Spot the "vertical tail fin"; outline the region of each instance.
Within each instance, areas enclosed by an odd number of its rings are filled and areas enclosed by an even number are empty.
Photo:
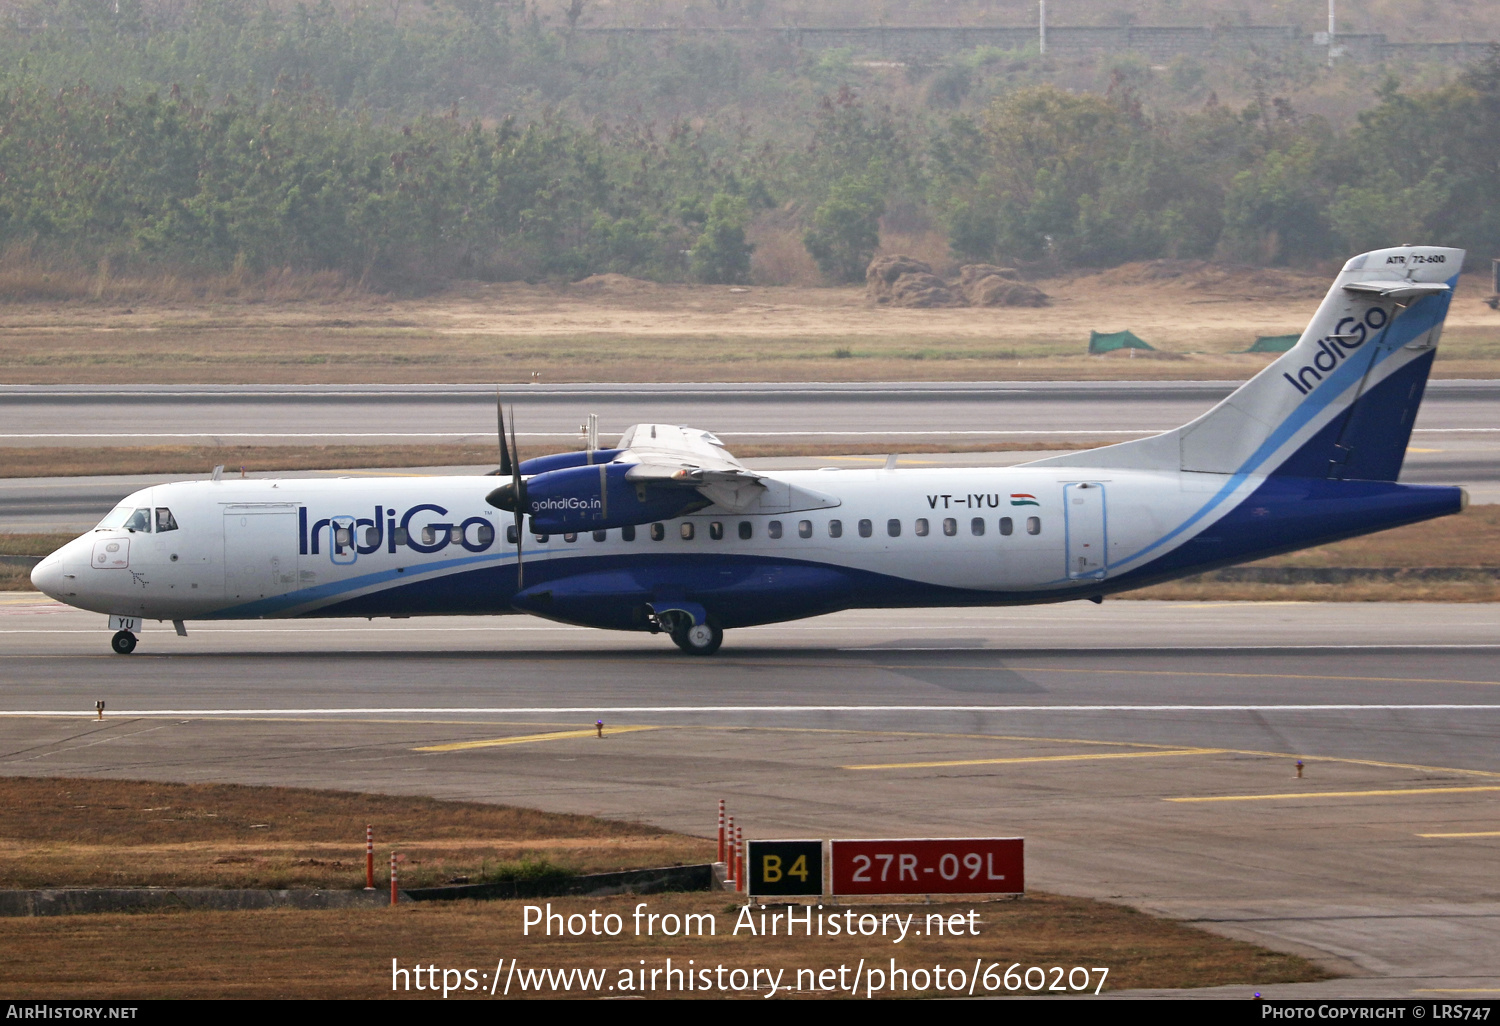
[[[1182,427],[1154,437],[1045,460],[1033,465],[1066,465],[1258,475],[1394,481],[1399,473],[1464,255],[1463,250],[1411,246],[1368,252],[1348,261],[1296,345],[1210,411]]]

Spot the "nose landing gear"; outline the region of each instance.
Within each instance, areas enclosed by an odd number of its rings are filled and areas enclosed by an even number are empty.
[[[129,655],[136,649],[137,639],[133,633],[125,630],[120,630],[112,636],[111,647],[116,654]]]

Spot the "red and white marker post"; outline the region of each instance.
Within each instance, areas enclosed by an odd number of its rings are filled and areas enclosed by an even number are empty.
[[[392,850],[390,858],[390,902],[391,906],[397,906],[398,900],[397,854]]]
[[[745,876],[745,846],[742,828],[736,827],[736,856],[737,864],[736,871],[737,891],[747,891],[747,882]]]
[[[726,860],[726,800],[720,799],[718,805],[718,838],[717,861],[723,864]]]
[[[734,843],[735,831],[733,815],[729,815],[727,819],[727,837],[725,850],[726,870],[726,882],[736,885],[733,889],[737,890],[736,863]]]
[[[373,825],[367,825],[367,843],[366,860],[367,878],[365,891],[375,891],[373,840]]]

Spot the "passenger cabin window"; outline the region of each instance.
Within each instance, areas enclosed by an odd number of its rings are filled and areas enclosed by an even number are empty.
[[[129,531],[150,533],[151,529],[151,510],[147,508],[140,508],[134,510],[122,526]]]
[[[889,519],[887,523],[887,532],[889,537],[899,537],[901,533],[901,523],[899,519]]]
[[[1011,517],[1002,517],[999,522],[999,531],[1002,536],[1010,536],[1013,532],[1013,522]]]
[[[156,509],[156,518],[155,529],[157,533],[178,530],[178,525],[169,508],[160,507]]]
[[[572,533],[565,533],[563,536],[563,540],[568,543],[576,543],[578,536],[576,532]]]
[[[392,530],[392,543],[399,546],[408,544],[408,530],[405,528],[397,527]],[[515,529],[513,525],[509,530],[511,543],[515,542]]]
[[[364,536],[364,548],[372,548],[378,546],[380,541],[380,532],[378,528],[372,526],[365,528]]]
[[[828,534],[830,538],[840,538],[842,534],[842,524],[840,520],[835,519],[828,522]]]
[[[1027,518],[1026,528],[1029,535],[1039,535],[1041,531],[1041,522],[1039,517],[1032,516]]]
[[[768,523],[767,528],[767,534],[770,539],[779,539],[782,535],[782,525],[780,521],[773,520]]]
[[[607,531],[601,530],[597,530],[592,533],[593,540],[596,542],[605,542],[607,539]]]
[[[813,533],[813,526],[811,520],[801,520],[798,524],[798,537],[805,539],[811,538]]]
[[[985,520],[981,517],[976,517],[971,519],[971,534],[975,536],[983,536],[985,532]]]
[[[534,535],[536,541],[541,544],[549,543],[550,538],[550,534],[543,534],[539,533]]]
[[[626,525],[621,528],[621,540],[625,542],[633,542],[636,537],[636,529],[634,525]]]
[[[858,523],[858,533],[860,538],[868,538],[872,536],[873,532],[873,525],[871,520],[867,519],[861,519]]]
[[[421,529],[421,544],[428,546],[434,545],[436,540],[435,529],[431,526],[427,526]],[[349,530],[345,528],[336,528],[335,533],[336,544],[342,546],[350,544],[349,537]]]
[[[476,533],[475,544],[482,548],[487,548],[493,542],[495,535],[494,527],[487,523],[477,524]],[[378,543],[378,538],[377,543],[367,543],[367,546]],[[460,535],[460,543],[462,543],[462,535]],[[372,531],[375,529],[368,529]]]
[[[348,547],[352,547],[353,543],[352,537],[353,531],[351,527],[335,527],[334,532],[335,547],[341,550]],[[431,533],[431,527],[424,530],[424,541],[427,534]]]
[[[693,522],[683,522],[680,526],[680,536],[682,540],[687,541],[693,540],[695,532],[695,526]]]
[[[650,528],[650,536],[653,541],[662,541],[665,537],[665,528],[663,523],[658,522],[652,524]]]
[[[464,539],[463,528],[460,526],[453,526],[449,532],[449,537],[450,543],[462,545]]]
[[[738,527],[738,535],[741,540],[750,540],[753,535],[753,526],[751,521],[740,521]]]
[[[518,538],[518,532],[515,525],[511,524],[506,527],[506,540],[508,545],[516,545]],[[401,531],[398,527],[397,532]]]
[[[709,536],[711,540],[722,540],[724,536],[724,527],[722,522],[715,521],[709,523]]]
[[[929,524],[927,519],[923,518],[919,518],[915,521],[914,532],[918,537],[926,537],[929,533]]]
[[[957,522],[955,518],[945,518],[943,521],[943,534],[949,537],[956,536],[957,532]]]

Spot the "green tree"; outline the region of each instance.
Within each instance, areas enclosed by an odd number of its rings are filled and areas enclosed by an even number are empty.
[[[691,253],[692,274],[697,280],[708,283],[739,283],[748,279],[753,246],[746,242],[745,231],[749,218],[748,204],[744,198],[718,192],[711,202],[703,229]]]
[[[879,221],[885,210],[884,199],[875,181],[868,175],[844,177],[834,184],[827,199],[814,213],[812,223],[803,236],[804,245],[826,277],[836,283],[862,281],[866,270],[879,244]]]

